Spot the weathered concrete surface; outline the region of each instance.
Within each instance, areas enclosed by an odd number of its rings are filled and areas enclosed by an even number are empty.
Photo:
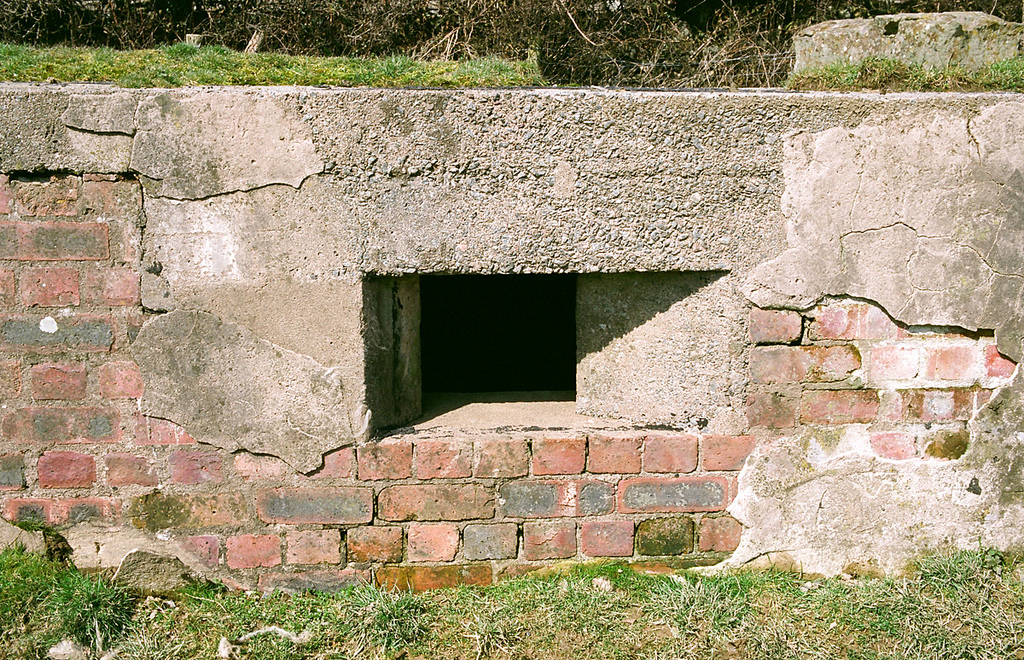
[[[135,549],[124,556],[111,581],[120,587],[146,594],[170,594],[186,586],[196,579],[191,570],[177,557]]]
[[[359,402],[348,396],[337,371],[259,338],[242,326],[225,323],[210,313],[178,310],[152,319],[142,328],[131,349],[145,377],[145,393],[140,404],[144,414],[177,422],[202,441],[226,449],[243,448],[251,452],[277,455],[301,472],[311,472],[322,465],[322,453],[347,444],[365,432],[367,420],[352,407]]]
[[[758,305],[806,308],[825,295],[850,295],[879,302],[896,320],[913,325],[951,325],[969,329],[994,328],[1002,352],[1019,362],[1024,331],[1024,178],[1024,103],[1008,101],[982,109],[977,115],[954,112],[929,112],[867,122],[852,130],[841,128],[796,133],[786,140],[784,211],[787,215],[789,248],[777,258],[753,269],[746,288],[749,298]]]
[[[225,95],[213,90],[188,94],[160,93],[142,98],[136,115],[137,131],[132,150],[132,169],[140,174],[149,191],[155,196],[193,199],[280,183],[296,187],[308,176],[322,171],[323,164],[315,152],[307,126],[293,116],[270,94]]]
[[[870,570],[890,574],[905,573],[919,556],[932,551],[975,548],[981,545],[1019,551],[1024,545],[1020,532],[1024,520],[1024,483],[1021,478],[1024,455],[1024,408],[1021,403],[1022,381],[1018,378],[1011,388],[1006,388],[971,424],[973,440],[966,454],[956,461],[920,459],[894,461],[880,458],[871,451],[864,429],[849,429],[838,438],[812,432],[783,438],[759,449],[739,476],[739,494],[729,510],[746,528],[739,548],[723,566],[738,566],[772,553],[784,553],[803,572],[826,574]]]
[[[72,95],[62,116],[64,124],[70,128],[97,133],[113,133],[132,135],[135,131],[135,115],[138,102],[135,95],[129,92],[116,92],[108,94],[84,94]]]
[[[119,173],[128,171],[133,140],[130,136],[111,132],[98,133],[69,127],[62,118],[72,102],[73,95],[67,86],[47,85],[9,85],[0,85],[0,168],[4,171],[36,171],[40,170]],[[72,123],[87,126],[102,124],[105,111],[96,111],[106,105],[104,98],[114,92],[115,88],[102,86],[75,86],[78,90],[98,99],[90,107],[90,113],[73,111],[68,115]]]
[[[577,283],[577,410],[583,414],[629,419],[646,423],[703,428],[713,433],[741,433],[744,423],[740,421],[745,389],[745,308],[733,290],[734,282],[722,273],[700,273],[596,274],[579,276]]]
[[[787,138],[783,206],[788,219],[788,251],[752,271],[746,290],[751,300],[762,306],[806,308],[825,295],[853,296],[878,302],[895,320],[911,325],[944,325],[995,330],[1000,351],[1018,361],[1022,356],[1024,269],[1024,177],[1019,132],[1024,125],[1024,103],[1005,101],[971,114],[938,111],[869,121],[856,128],[797,133]],[[872,564],[889,573],[901,570],[922,551],[950,547],[969,547],[979,541],[1005,549],[1020,548],[1024,507],[1015,493],[1020,490],[1022,384],[1019,377],[971,422],[971,443],[965,456],[949,462],[924,459],[893,462],[871,456],[864,437],[851,432],[836,447],[822,448],[811,435],[786,438],[764,449],[741,473],[739,495],[730,509],[748,528],[730,566],[766,553],[785,551],[810,572],[835,573],[849,564]]]
[[[834,64],[855,64],[869,57],[893,59],[934,69],[959,67],[975,72],[997,62],[1015,57],[1021,52],[1024,26],[1006,21],[982,12],[908,13],[875,16],[871,18],[829,21],[811,26],[794,35],[795,62],[794,71],[798,73]]]
[[[29,532],[21,529],[0,518],[0,551],[16,546],[22,546],[26,551],[36,553],[45,553],[46,549],[45,543],[42,532]]]

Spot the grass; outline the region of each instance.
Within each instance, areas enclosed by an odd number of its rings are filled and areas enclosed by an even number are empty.
[[[661,658],[770,660],[843,658],[849,660],[1024,659],[1024,590],[1020,570],[990,550],[923,558],[914,577],[807,580],[789,573],[736,573],[710,577],[645,575],[614,563],[577,566],[541,576],[513,579],[485,588],[464,587],[417,594],[388,592],[364,585],[335,595],[268,596],[228,591],[214,585],[193,586],[172,600],[150,598],[140,603],[101,581],[17,551],[0,553],[0,620],[14,624],[8,629],[0,628],[0,659],[43,658],[48,644],[66,635],[97,647],[100,640],[87,629],[102,630],[102,646],[120,649],[120,660],[171,660],[216,657],[223,637],[230,641],[238,657],[278,660],[345,658],[471,659],[496,658]],[[299,643],[269,631],[238,643],[240,636],[274,625],[299,636]]]
[[[507,87],[544,85],[534,59],[520,62],[491,57],[467,61],[418,61],[402,56],[383,58],[301,57],[276,54],[245,54],[217,46],[196,47],[180,44],[153,50],[126,51],[80,48],[40,48],[0,43],[0,80],[32,82],[109,82],[124,87],[176,87],[190,85],[318,85],[396,87]]]
[[[833,65],[816,70],[790,76],[786,87],[796,90],[845,91],[876,90],[886,92],[917,91],[946,92],[993,91],[1024,91],[1024,57],[1018,57],[994,64],[974,74],[956,67],[938,70],[931,70],[919,65],[910,65],[894,60],[870,58],[854,65]]]

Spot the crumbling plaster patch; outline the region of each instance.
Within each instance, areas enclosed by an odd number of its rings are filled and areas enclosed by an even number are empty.
[[[787,215],[789,248],[777,258],[753,269],[745,287],[748,298],[762,307],[806,309],[826,296],[849,296],[876,301],[897,321],[910,325],[951,325],[969,329],[994,329],[1001,352],[1019,362],[1022,354],[1024,269],[1023,103],[1005,102],[982,109],[977,115],[939,112],[866,123],[856,128],[797,132],[785,142],[783,211]],[[1023,384],[1019,376],[969,422],[972,441],[966,454],[954,461],[923,459],[895,461],[874,456],[861,429],[847,429],[849,440],[829,449],[820,445],[812,428],[776,439],[755,451],[739,476],[739,494],[729,509],[746,527],[741,543],[727,567],[783,552],[807,572],[833,574],[850,567],[867,565],[888,573],[902,572],[921,552],[986,545],[1018,550],[1024,545],[1020,532],[1024,517],[1020,471],[1024,458]]]
[[[364,410],[352,408],[352,397],[347,397],[339,370],[325,367],[308,357],[291,352],[260,339],[244,327],[223,322],[207,312],[177,310],[152,319],[143,327],[130,349],[143,370],[146,391],[140,403],[143,414],[175,421],[205,442],[229,450],[243,448],[253,453],[277,455],[300,472],[311,472],[322,466],[322,454],[349,443],[365,434],[369,420]]]

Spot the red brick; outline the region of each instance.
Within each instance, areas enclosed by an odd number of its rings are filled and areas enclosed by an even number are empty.
[[[749,425],[753,427],[770,428],[789,428],[796,425],[796,408],[793,400],[776,393],[753,393],[748,396],[747,402],[746,415]]]
[[[198,451],[175,451],[170,454],[168,461],[170,469],[171,482],[180,484],[195,485],[210,482],[217,483],[223,480],[223,457],[218,453],[214,453]]]
[[[401,479],[410,477],[412,473],[412,443],[400,440],[375,442],[357,447],[356,452],[358,468],[358,479],[363,480],[378,480]]]
[[[9,175],[0,175],[0,214],[9,214],[12,207],[12,196],[9,178]]]
[[[811,339],[892,339],[900,337],[900,330],[886,314],[874,306],[862,303],[831,305],[819,308],[816,320],[811,324],[808,333]]]
[[[462,585],[485,586],[491,584],[493,578],[490,564],[427,566],[386,566],[376,571],[374,577],[378,587],[391,590],[421,592],[434,589],[454,587]]]
[[[586,438],[547,438],[534,440],[532,444],[532,467],[534,475],[577,474],[584,471],[586,459]]]
[[[879,397],[876,390],[816,390],[804,392],[801,399],[801,420],[808,423],[829,424],[868,423],[875,420],[879,407]]]
[[[464,478],[472,475],[472,445],[469,441],[447,440],[422,440],[415,443],[414,464],[414,472],[416,477],[420,479],[445,478]]]
[[[854,346],[774,346],[753,348],[750,357],[750,372],[753,381],[759,383],[826,382],[843,380],[861,366],[859,353]]]
[[[352,568],[343,569],[326,569],[296,572],[278,573],[264,573],[259,576],[258,585],[259,590],[264,593],[276,591],[293,594],[306,592],[335,593],[356,586],[368,584],[371,580],[370,572],[366,570],[360,570]]]
[[[262,567],[272,567],[281,564],[280,538],[275,535],[261,535],[246,534],[229,537],[226,542],[227,560],[228,567],[234,569],[242,569]]]
[[[587,521],[582,524],[581,533],[581,547],[583,554],[592,557],[624,557],[633,555],[633,543],[634,527],[632,521],[613,520],[609,521]]]
[[[108,225],[104,223],[75,222],[0,222],[0,258],[20,260],[53,261],[75,261],[104,260],[110,258],[108,234]]]
[[[381,562],[392,563],[401,562],[403,557],[403,531],[401,527],[364,526],[349,529],[346,535],[347,539],[348,559],[352,562]]]
[[[16,361],[8,361],[6,362],[0,362],[0,397],[6,399],[13,398],[19,395],[21,391],[21,363]]]
[[[434,524],[414,524],[409,526],[407,532],[408,560],[412,562],[428,562],[449,561],[453,560],[458,551],[459,541],[459,528],[452,524],[436,523]]]
[[[778,344],[791,343],[800,339],[802,332],[802,319],[799,314],[789,311],[764,310],[755,308],[750,311],[749,334],[751,342],[757,344]]]
[[[196,555],[203,564],[212,567],[218,565],[219,561],[219,551],[220,545],[218,537],[210,535],[188,536],[183,543],[185,549]]]
[[[740,436],[707,435],[702,438],[702,446],[703,466],[704,470],[738,470],[742,468],[746,459],[756,446],[756,438],[748,435]]]
[[[901,392],[906,420],[926,422],[945,421],[966,421],[973,415],[976,397],[981,391],[969,388],[951,388],[946,389],[906,390]]]
[[[632,436],[622,437],[616,436],[596,435],[589,440],[588,471],[592,473],[612,473],[616,474],[639,473],[642,467],[641,450],[644,438],[640,436]]]
[[[523,522],[523,536],[524,558],[530,561],[553,559],[562,559],[575,556],[577,551],[576,536],[576,524],[571,521],[544,521],[540,522]]]
[[[518,551],[518,525],[514,523],[499,523],[495,524],[470,524],[465,526],[462,531],[463,541],[463,556],[468,560],[512,559],[516,558]]]
[[[976,346],[944,346],[930,349],[928,353],[927,366],[927,378],[935,380],[969,380],[978,378],[980,369],[978,352]]]
[[[132,306],[141,304],[140,293],[140,275],[132,269],[124,268],[117,269],[87,270],[82,273],[81,294],[82,301],[91,304],[111,306]]]
[[[368,523],[373,519],[373,491],[369,488],[338,488],[298,488],[265,490],[257,494],[257,513],[262,520],[269,523],[334,525]]]
[[[53,524],[72,524],[94,519],[111,520],[117,517],[120,511],[120,503],[116,500],[105,498],[88,497],[82,498],[62,499],[55,502],[52,511]]]
[[[0,305],[10,306],[14,304],[15,300],[15,274],[13,270],[5,269],[0,269]]]
[[[490,491],[481,484],[452,484],[438,485],[398,485],[388,487],[381,491],[378,497],[378,515],[381,519],[393,521],[434,520],[448,520],[452,521],[494,517],[494,498]]]
[[[730,481],[722,477],[680,477],[678,478],[642,478],[621,480],[618,485],[618,509],[620,513],[658,512],[662,513],[712,511],[723,510],[730,502]]]
[[[91,487],[96,481],[96,471],[95,458],[91,455],[74,452],[62,452],[48,451],[43,453],[38,460],[37,467],[38,478],[40,486],[44,488],[68,488]]]
[[[82,400],[86,397],[87,377],[85,364],[40,364],[34,366],[30,369],[33,398],[37,400]]]
[[[578,502],[578,490],[575,482],[550,480],[515,480],[502,485],[500,489],[501,511],[503,517],[532,518],[549,518],[575,515]]]
[[[142,397],[144,386],[141,372],[136,363],[130,361],[107,362],[98,369],[100,392],[102,396],[112,399],[137,399]]]
[[[529,452],[526,442],[522,440],[513,440],[502,439],[478,441],[474,443],[474,476],[481,478],[517,477],[524,476],[528,473],[529,459]]]
[[[692,472],[697,467],[698,437],[690,435],[648,435],[645,442],[643,458],[643,467],[646,472],[661,473],[685,473]]]
[[[986,375],[991,378],[1007,378],[1013,376],[1016,366],[1014,362],[1006,358],[1000,354],[996,345],[989,345],[985,347],[984,356]]]
[[[128,486],[132,485],[151,486],[157,485],[158,481],[151,464],[145,457],[122,453],[109,453],[104,458],[107,469],[107,484],[111,486]]]
[[[918,348],[902,346],[877,346],[870,349],[867,375],[870,382],[902,380],[909,380],[917,377],[920,369],[922,351]]]
[[[350,478],[353,474],[353,465],[355,452],[353,447],[346,447],[324,455],[323,459],[324,465],[317,471],[310,476],[317,479],[326,478]]]
[[[712,518],[705,517],[701,522],[698,547],[701,552],[732,552],[738,547],[742,532],[742,525],[733,518],[726,516]]]
[[[80,304],[79,277],[78,271],[72,268],[60,267],[47,267],[25,270],[21,276],[21,293],[22,303],[26,306],[55,306],[76,305]]]
[[[51,353],[72,350],[87,352],[108,352],[114,343],[115,327],[113,319],[109,317],[82,315],[58,318],[22,315],[0,315],[0,350],[23,351],[38,353]],[[52,332],[45,329],[51,323],[57,328]]]
[[[4,437],[17,442],[58,443],[98,443],[117,442],[120,438],[120,421],[118,411],[100,408],[25,408],[13,411],[4,417],[1,426]]]
[[[234,468],[236,473],[246,479],[270,479],[279,480],[295,472],[284,462],[274,457],[257,455],[246,453],[239,453],[234,456]]]
[[[246,496],[240,493],[221,493],[208,495],[172,494],[154,491],[133,499],[131,509],[132,522],[137,526],[152,531],[171,528],[197,528],[232,524],[240,525],[250,518],[250,514]]]
[[[14,522],[31,520],[53,524],[53,510],[54,500],[39,498],[12,498],[6,500],[4,504],[4,518]]]
[[[47,181],[16,181],[12,184],[16,209],[21,216],[74,216],[77,212],[77,204],[80,181],[79,177],[73,176],[53,176]]]
[[[885,458],[900,460],[916,457],[916,440],[913,434],[902,432],[879,432],[870,434],[870,444],[876,454]]]
[[[193,444],[197,442],[183,428],[169,421],[140,415],[136,419],[136,444],[141,446],[146,445],[182,445]]]
[[[6,454],[0,456],[0,491],[18,490],[24,488],[26,484],[24,472],[24,456],[21,454]]]
[[[336,529],[313,531],[291,531],[286,534],[287,548],[285,561],[289,564],[339,564],[342,560],[340,549],[341,545],[341,532]]]

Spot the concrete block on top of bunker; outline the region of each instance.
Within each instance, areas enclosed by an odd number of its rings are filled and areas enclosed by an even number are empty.
[[[1015,57],[1021,52],[1021,42],[1024,30],[1020,24],[1008,22],[986,13],[974,11],[966,12],[906,13],[881,15],[870,18],[837,20],[812,25],[794,35],[795,62],[793,71],[797,73],[834,64],[856,64],[868,58],[894,59],[909,64],[921,65],[929,69],[960,68],[970,71],[979,71],[992,64]]]

